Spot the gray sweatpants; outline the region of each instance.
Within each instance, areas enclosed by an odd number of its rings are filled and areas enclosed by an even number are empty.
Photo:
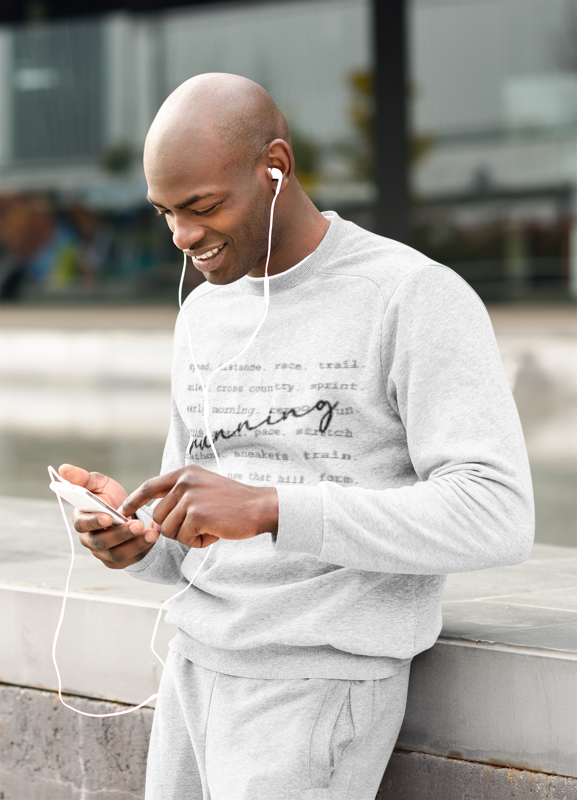
[[[373,800],[399,732],[405,709],[409,672],[408,666],[387,679],[353,681],[320,679],[268,680],[237,677],[208,670],[171,651],[163,674],[155,713],[149,752],[145,800],[349,800]]]

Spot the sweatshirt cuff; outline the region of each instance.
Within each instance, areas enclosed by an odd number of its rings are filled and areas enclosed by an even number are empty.
[[[278,533],[276,539],[276,549],[284,552],[305,553],[318,557],[321,551],[323,540],[323,496],[320,486],[311,486],[276,485],[279,498],[279,518]]]

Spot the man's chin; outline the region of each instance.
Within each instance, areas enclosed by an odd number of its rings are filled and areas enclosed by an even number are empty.
[[[237,276],[226,271],[224,272],[216,271],[214,272],[204,272],[202,273],[207,281],[208,282],[215,285],[226,285],[234,282],[239,279],[242,275]]]
[[[245,267],[239,266],[232,264],[234,265],[223,265],[217,269],[205,272],[201,270],[207,282],[216,285],[226,285],[235,282],[239,280],[249,273],[252,268],[250,264]]]

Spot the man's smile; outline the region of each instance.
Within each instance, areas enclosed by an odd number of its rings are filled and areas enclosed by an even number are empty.
[[[210,249],[199,255],[190,253],[194,266],[201,271],[211,271],[219,266],[222,260],[224,254],[222,252],[226,244],[227,243],[222,244]]]

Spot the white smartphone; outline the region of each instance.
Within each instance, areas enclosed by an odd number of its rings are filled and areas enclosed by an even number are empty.
[[[80,510],[87,512],[103,512],[110,515],[114,524],[122,524],[128,522],[128,518],[123,515],[100,498],[85,488],[71,483],[61,478],[53,467],[48,468],[49,473],[53,479],[48,487],[62,498]]]

